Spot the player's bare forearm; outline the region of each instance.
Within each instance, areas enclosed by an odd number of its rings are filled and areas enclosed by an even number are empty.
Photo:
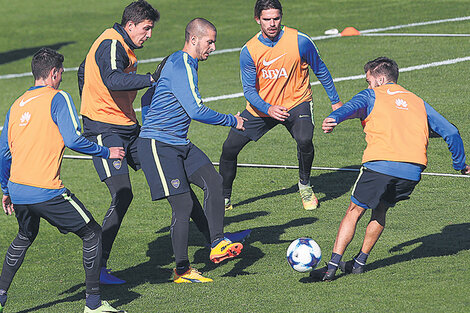
[[[338,102],[332,105],[332,111],[334,111],[341,107],[343,104],[341,101]]]

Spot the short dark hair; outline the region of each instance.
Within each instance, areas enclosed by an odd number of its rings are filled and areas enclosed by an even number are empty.
[[[133,2],[127,6],[124,10],[122,17],[121,24],[124,27],[130,20],[136,24],[138,24],[146,20],[151,20],[149,21],[157,22],[160,17],[160,13],[150,5],[147,1],[143,0],[140,0]]]
[[[64,56],[56,51],[47,47],[43,47],[35,53],[32,59],[31,65],[32,71],[33,77],[34,75],[35,80],[41,79],[46,79],[52,69],[59,69],[63,67]]]
[[[371,75],[375,76],[378,74],[384,75],[389,81],[396,83],[398,80],[399,73],[399,69],[397,63],[393,60],[389,58],[385,57],[380,57],[368,62],[364,66],[364,71],[366,74],[369,70]]]
[[[264,10],[273,9],[277,9],[281,12],[280,13],[282,17],[282,6],[279,0],[257,0],[254,9],[254,15],[257,19],[261,16],[261,12]]]
[[[185,29],[185,41],[188,42],[190,41],[191,35],[202,36],[205,32],[207,29],[211,29],[216,32],[217,32],[216,27],[209,21],[203,18],[194,18],[194,19],[190,21],[187,25]]]

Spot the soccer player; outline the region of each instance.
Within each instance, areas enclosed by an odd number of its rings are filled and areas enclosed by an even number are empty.
[[[222,192],[222,179],[206,155],[187,138],[189,126],[192,119],[208,124],[236,127],[243,130],[243,117],[218,113],[203,105],[198,88],[198,62],[206,60],[215,49],[216,29],[213,24],[203,18],[196,18],[188,23],[185,30],[185,43],[183,49],[170,55],[162,67],[145,121],[142,127],[138,144],[139,157],[151,192],[152,200],[167,198],[172,208],[171,235],[176,264],[174,272],[174,282],[180,283],[209,282],[213,280],[205,277],[195,269],[191,268],[188,256],[188,241],[189,219],[196,206],[202,207],[190,187],[191,182],[204,190],[204,210],[210,233],[211,247],[210,258],[215,264],[239,254],[244,246],[240,243],[233,243],[223,234],[224,204]]]
[[[312,272],[311,276],[326,281],[334,279],[338,266],[346,273],[362,273],[368,256],[384,229],[387,210],[399,201],[408,199],[413,190],[420,180],[422,172],[427,164],[427,148],[430,128],[445,140],[452,155],[454,169],[466,174],[470,174],[470,167],[465,163],[466,159],[462,140],[457,129],[426,102],[397,83],[399,72],[396,62],[386,57],[380,57],[365,64],[364,68],[368,88],[360,92],[340,108],[332,113],[323,121],[322,128],[325,133],[330,133],[339,123],[352,118],[360,118],[364,127],[367,145],[363,155],[361,170],[352,193],[350,204],[340,224],[334,245],[331,259],[325,267]],[[341,261],[342,255],[354,236],[357,223],[369,208],[372,215],[367,226],[362,247],[358,255],[348,262]]]
[[[299,189],[303,205],[306,210],[312,210],[317,207],[318,201],[310,185],[310,175],[314,154],[314,149],[312,141],[314,128],[312,95],[309,78],[309,65],[322,84],[332,104],[333,110],[343,105],[340,101],[328,69],[320,57],[317,48],[309,36],[294,29],[281,25],[282,15],[282,6],[278,0],[258,0],[255,5],[254,12],[254,17],[261,29],[242,49],[240,55],[240,64],[242,84],[247,105],[241,116],[247,119],[244,125],[245,132],[232,128],[224,144],[220,160],[220,173],[223,178],[223,188],[226,210],[232,209],[231,199],[232,187],[236,175],[237,163],[237,156],[244,146],[251,141],[256,141],[276,125],[283,124],[297,143],[297,155],[299,163]]]
[[[81,112],[83,116],[84,136],[90,140],[104,146],[123,146],[127,154],[123,160],[108,160],[98,157],[93,157],[93,162],[100,179],[106,184],[111,195],[111,203],[103,221],[103,254],[101,262],[101,272],[100,279],[102,284],[120,284],[126,281],[116,278],[107,267],[107,262],[114,242],[125,214],[133,198],[128,166],[136,170],[140,169],[140,164],[137,154],[136,142],[140,129],[133,106],[133,102],[139,89],[149,87],[154,80],[150,74],[144,75],[136,74],[137,68],[137,59],[133,50],[142,48],[144,42],[151,37],[154,25],[160,18],[159,12],[144,0],[139,0],[128,5],[123,12],[121,24],[116,23],[113,27],[104,31],[92,45],[84,61],[80,66],[78,73],[79,88],[81,95]]]
[[[83,240],[83,264],[86,276],[86,304],[84,312],[124,312],[113,308],[105,301],[101,301],[99,285],[99,260],[101,256],[101,228],[87,209],[69,190],[64,187],[60,178],[60,169],[65,146],[75,151],[107,159],[121,160],[125,154],[122,147],[104,147],[89,141],[80,135],[80,123],[71,97],[66,91],[58,90],[62,77],[64,56],[51,49],[42,47],[32,58],[32,72],[36,83],[14,102],[6,116],[3,130],[0,139],[0,179],[3,196],[2,203],[4,212],[10,215],[15,212],[19,227],[18,233],[8,249],[0,278],[0,312],[2,312],[7,299],[7,293],[14,276],[23,262],[26,252],[37,236],[41,218],[45,219],[62,233],[72,232]]]

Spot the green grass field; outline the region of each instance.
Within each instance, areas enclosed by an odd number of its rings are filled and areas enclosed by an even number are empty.
[[[131,173],[134,192],[134,200],[125,218],[109,263],[118,276],[129,281],[123,286],[102,286],[102,296],[114,305],[132,312],[458,312],[470,311],[470,216],[467,202],[470,179],[457,177],[424,176],[411,197],[389,211],[386,230],[368,260],[367,272],[361,275],[341,276],[330,284],[309,281],[308,275],[294,272],[285,261],[285,251],[292,240],[302,236],[313,237],[322,248],[323,262],[328,261],[339,223],[349,202],[350,191],[357,176],[355,172],[314,170],[311,179],[322,205],[314,212],[304,212],[296,186],[298,177],[297,170],[240,168],[235,182],[233,200],[236,208],[226,214],[226,231],[253,229],[240,258],[216,266],[209,261],[209,252],[195,226],[191,225],[189,256],[192,264],[215,281],[210,284],[177,285],[171,282],[171,272],[174,266],[169,231],[171,212],[166,200],[151,202],[143,172]],[[65,68],[73,68],[79,65],[96,37],[120,18],[127,1],[31,1],[0,1],[2,9],[0,53],[0,124],[12,102],[33,84],[32,76],[4,79],[4,75],[30,72],[31,56],[40,46],[52,46],[65,55]],[[10,289],[6,312],[82,312],[84,304],[84,275],[81,262],[81,240],[72,234],[65,236],[43,221],[41,229]],[[470,15],[470,1],[405,0],[383,1],[336,0],[318,1],[284,0],[283,24],[297,28],[315,38],[330,28],[343,29],[350,25],[362,30],[466,16]],[[403,68],[470,56],[469,37],[359,37],[323,39],[316,42],[322,56],[334,78],[361,75],[364,62],[383,55],[393,58]],[[161,0],[151,2],[161,11],[161,20],[156,26],[153,37],[136,53],[139,60],[162,57],[182,48],[185,24],[194,17],[206,17],[218,27],[217,50],[239,48],[260,29],[252,19],[254,0],[216,1]],[[398,82],[418,94],[458,127],[465,143],[470,142],[469,61],[402,72]],[[314,85],[315,113],[315,167],[359,167],[365,143],[361,126],[357,120],[344,122],[330,135],[323,134],[320,125],[331,109],[326,93],[320,85]],[[91,161],[65,159],[62,168],[63,181],[101,222],[110,200],[107,188],[99,181]],[[238,51],[210,56],[199,68],[199,88],[203,97],[214,97],[242,92],[239,76]],[[240,163],[297,165],[296,146],[287,131],[278,126],[257,143],[248,145],[239,156]],[[192,122],[190,138],[217,163],[229,129]],[[426,172],[454,173],[446,143],[440,138],[431,138],[428,151],[429,165]],[[395,29],[387,33],[470,33],[470,20]],[[2,215],[0,219],[0,260],[16,235],[17,225],[15,218]],[[336,86],[343,103],[367,86],[363,79],[339,81]],[[235,113],[244,109],[244,98],[206,102],[211,108],[226,113]],[[79,108],[76,72],[72,70],[64,74],[61,88],[69,92]],[[368,215],[358,225],[356,237],[345,254],[346,261],[359,251]],[[138,73],[152,72],[158,63],[141,63]]]

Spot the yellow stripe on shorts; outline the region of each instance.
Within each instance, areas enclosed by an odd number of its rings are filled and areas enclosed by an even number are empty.
[[[111,177],[111,175],[108,163],[107,163],[106,159],[102,158],[101,160],[102,160],[103,165],[107,178]],[[103,146],[102,137],[101,133],[100,135],[97,136],[97,143],[101,146]]]
[[[358,177],[355,182],[353,187],[351,195],[353,195],[355,191],[356,187],[357,184],[363,173],[363,171],[364,167],[362,166],[361,165],[360,171]]]
[[[165,197],[166,197],[170,196],[168,187],[163,170],[157,153],[156,144],[154,139],[151,139],[151,145],[153,157],[159,174],[164,191],[165,195]]]
[[[82,217],[87,225],[90,221],[90,219],[85,213],[82,209],[70,196],[65,193],[62,194],[62,195],[64,199],[70,203],[77,211]]]

